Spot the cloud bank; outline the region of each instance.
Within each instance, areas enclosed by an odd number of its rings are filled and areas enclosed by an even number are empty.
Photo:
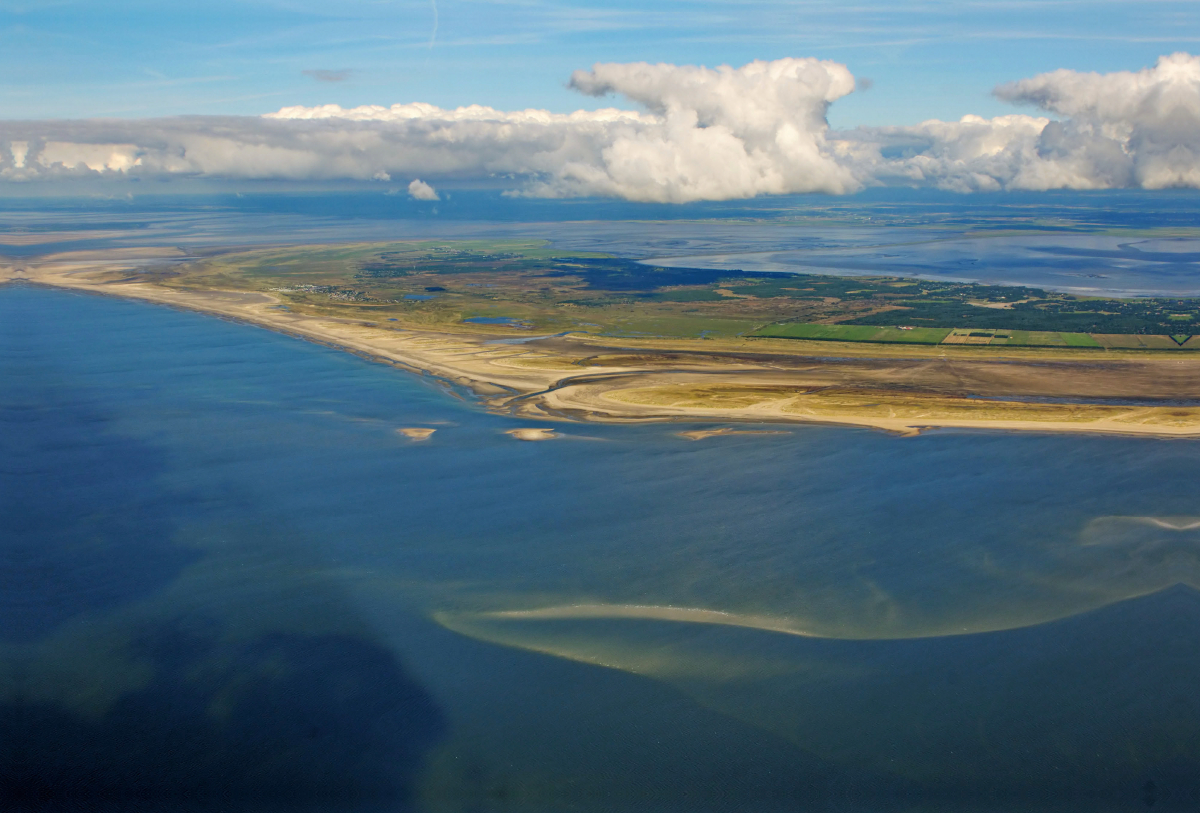
[[[660,64],[600,64],[571,76],[570,86],[587,96],[620,96],[637,109],[611,108],[560,115],[541,110],[501,111],[479,105],[450,110],[420,103],[347,109],[336,106],[288,107],[262,117],[184,117],[163,119],[0,122],[0,182],[25,182],[84,177],[390,181],[395,176],[435,181],[506,178],[520,194],[554,197],[602,195],[640,201],[683,202],[805,192],[848,193],[873,185],[929,186],[960,191],[1200,187],[1200,57],[1176,53],[1141,71],[1100,74],[1061,70],[1003,85],[994,94],[1007,102],[1036,108],[1040,115],[1015,114],[988,119],[968,115],[956,122],[928,121],[916,126],[830,130],[828,107],[855,90],[855,78],[843,64],[813,59],[788,59],[714,68]],[[435,200],[428,182],[408,187],[413,198]]]

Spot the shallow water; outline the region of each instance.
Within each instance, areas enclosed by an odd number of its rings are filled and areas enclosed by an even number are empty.
[[[561,440],[520,443],[503,432],[529,424],[484,413],[425,378],[256,328],[148,305],[10,285],[0,291],[0,794],[7,807],[244,810],[1126,809],[1194,804],[1200,796],[1200,593],[1200,443],[943,431],[908,439],[848,428],[782,427],[787,433],[684,440],[675,426],[560,425]],[[396,432],[405,426],[437,429],[417,443]]]
[[[755,272],[796,272],[845,276],[882,275],[927,279],[1027,286],[1084,295],[1129,297],[1150,296],[1200,296],[1200,240],[1189,238],[1134,238],[1129,236],[1020,234],[1014,235],[936,233],[920,236],[876,230],[872,243],[866,246],[821,246],[740,252],[725,251],[659,258],[657,264],[680,267],[735,268]]]
[[[369,191],[298,194],[140,196],[126,200],[0,198],[0,261],[6,256],[16,265],[40,254],[136,246],[195,247],[433,239],[544,239],[565,253],[598,251],[668,266],[842,275],[888,275],[1028,286],[1100,296],[1200,296],[1200,195],[1191,190],[1148,192],[1121,191],[978,195],[879,189],[844,197],[813,195],[767,197],[743,201],[663,205],[604,200],[543,200],[504,196],[500,190],[460,190],[433,206],[376,188]],[[5,233],[48,242],[11,245]]]

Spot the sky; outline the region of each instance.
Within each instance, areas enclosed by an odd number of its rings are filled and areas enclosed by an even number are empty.
[[[499,184],[518,196],[619,198],[670,203],[814,192],[845,195],[876,186],[930,187],[966,193],[1018,190],[1200,187],[1200,56],[1200,1],[1184,0],[516,0],[0,0],[0,190],[99,180],[135,183],[201,180],[384,183],[432,205],[442,184]]]
[[[829,111],[832,126],[911,125],[929,119],[955,120],[968,113],[991,117],[1011,109],[989,95],[994,85],[1061,68],[1104,72],[1142,69],[1164,53],[1200,50],[1200,4],[1189,0],[857,0],[342,0],[16,0],[0,0],[0,118],[17,119],[262,114],[290,105],[429,103],[445,108],[479,103],[506,110],[541,108],[561,113],[603,104],[567,89],[570,73],[598,62],[661,62],[714,66],[794,56],[839,61],[874,86],[843,101]]]

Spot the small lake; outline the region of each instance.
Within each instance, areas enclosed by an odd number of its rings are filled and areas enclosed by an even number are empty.
[[[504,432],[536,424],[488,414],[426,378],[254,327],[138,303],[22,286],[0,290],[0,794],[9,809],[313,811],[1118,810],[1183,808],[1200,798],[1200,496],[1200,444],[1189,441],[939,431],[912,438],[837,427],[764,427],[785,433],[684,440],[679,425],[555,425],[561,439],[521,443]],[[403,428],[435,429],[425,441],[400,434]]]
[[[529,327],[528,323],[513,317],[471,317],[460,320],[467,324],[490,325],[497,325],[521,327]]]

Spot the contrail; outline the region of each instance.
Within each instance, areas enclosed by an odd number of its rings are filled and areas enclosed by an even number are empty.
[[[436,0],[430,0],[433,14],[433,22],[431,34],[428,45],[429,49],[433,47],[435,42],[438,28],[438,9]]]

